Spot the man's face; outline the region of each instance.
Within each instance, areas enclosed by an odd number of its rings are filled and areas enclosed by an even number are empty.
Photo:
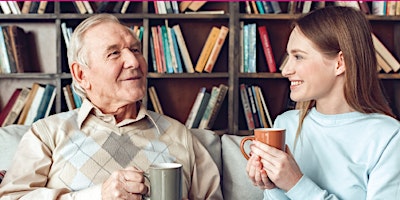
[[[137,102],[145,96],[147,87],[147,64],[142,54],[139,42],[125,26],[112,22],[108,22],[96,26],[89,30],[85,33],[84,46],[83,52],[86,52],[88,68],[83,67],[84,77],[85,82],[83,85],[87,93],[90,100],[102,110],[113,110],[120,107]]]

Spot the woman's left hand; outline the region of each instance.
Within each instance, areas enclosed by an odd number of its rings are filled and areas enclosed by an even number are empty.
[[[294,158],[288,146],[286,146],[286,152],[280,150],[262,143],[258,141],[253,141],[253,145],[251,145],[251,149],[252,153],[260,157],[263,168],[267,173],[270,180],[278,187],[285,191],[289,191],[300,179],[303,175]]]

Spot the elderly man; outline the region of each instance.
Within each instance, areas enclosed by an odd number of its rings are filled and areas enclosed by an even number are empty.
[[[120,23],[117,18],[109,14],[99,14],[84,20],[74,31],[68,51],[68,60],[75,90],[84,99],[81,108],[71,111],[57,114],[36,122],[24,136],[21,141],[14,160],[1,185],[0,196],[5,199],[83,199],[140,199],[148,193],[149,189],[143,175],[151,163],[174,162],[183,164],[183,180],[182,189],[184,198],[195,199],[222,199],[219,171],[207,151],[183,124],[169,117],[146,110],[141,101],[146,94],[147,86],[147,65],[141,51],[141,44],[128,28]]]

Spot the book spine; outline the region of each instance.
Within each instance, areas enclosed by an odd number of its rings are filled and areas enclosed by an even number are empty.
[[[185,126],[188,128],[192,128],[194,119],[197,112],[199,108],[201,102],[205,93],[206,93],[206,89],[205,87],[201,87],[199,91],[194,102],[190,112],[186,121]]]
[[[211,116],[212,111],[215,106],[216,103],[218,98],[219,88],[215,86],[212,89],[210,98],[203,115],[200,121],[198,128],[200,129],[204,129],[206,128],[208,123]]]
[[[1,63],[2,73],[11,73],[11,68],[10,63],[8,58],[7,49],[6,45],[4,32],[3,29],[7,28],[3,26],[0,26],[0,59]]]
[[[384,45],[375,35],[375,34],[372,33],[372,37],[374,46],[378,54],[380,54],[384,60],[388,63],[395,73],[396,72],[400,69],[400,64],[387,48]]]
[[[229,31],[229,28],[225,26],[221,26],[219,35],[218,36],[216,43],[215,43],[211,52],[208,60],[205,66],[204,71],[211,73],[213,69],[219,54],[221,50],[227,36]]]
[[[178,45],[177,40],[176,34],[174,29],[171,28],[171,32],[173,44],[174,49],[176,57],[177,68],[177,72],[179,73],[183,73],[183,69],[182,64],[181,56],[180,54]]]
[[[248,96],[250,101],[250,105],[253,117],[255,128],[259,128],[261,127],[260,124],[259,117],[258,117],[256,105],[254,96],[253,95],[252,86],[248,86],[246,89],[248,90]]]
[[[246,89],[246,85],[245,84],[241,84],[240,87],[240,92],[241,96],[242,104],[244,110],[246,122],[249,130],[253,130],[255,127],[254,121],[250,105]]]
[[[174,73],[178,73],[178,69],[176,57],[175,51],[172,38],[171,28],[166,25],[166,30],[167,34],[168,44],[170,54],[171,64]]]
[[[2,29],[6,49],[6,53],[8,60],[10,68],[10,73],[16,73],[17,71],[16,61],[15,59],[13,50],[12,45],[12,40],[10,37],[10,26],[3,26]]]
[[[200,73],[204,71],[203,70],[210,54],[214,45],[215,42],[219,34],[220,29],[216,27],[212,27],[212,28],[207,38],[200,55],[197,62],[195,69],[195,71],[200,72]]]
[[[166,61],[166,65],[167,73],[174,73],[174,66],[173,66],[171,53],[169,45],[168,33],[167,29],[165,25],[163,25],[161,26],[162,34],[163,46],[164,52],[164,56]]]
[[[24,124],[29,111],[32,104],[33,100],[36,95],[38,88],[40,87],[38,83],[33,83],[31,88],[31,92],[30,92],[26,102],[20,116],[18,120],[18,124],[22,125]]]
[[[192,128],[198,128],[201,120],[203,116],[209,101],[211,97],[211,94],[207,92],[205,92],[203,98],[201,102],[198,110],[195,116],[193,123]]]
[[[276,63],[274,58],[272,49],[266,26],[259,26],[258,28],[261,41],[268,67],[270,73],[274,73],[277,71],[276,67]]]
[[[2,125],[3,127],[9,125],[14,124],[22,110],[25,104],[27,99],[30,92],[30,89],[28,88],[22,88],[18,97],[11,109],[9,113],[5,119]]]
[[[248,72],[252,73],[256,73],[257,72],[256,67],[256,28],[256,24],[254,23],[247,25],[249,26],[248,35],[249,39],[248,46]]]
[[[216,103],[213,110],[212,111],[210,118],[206,127],[206,129],[212,129],[212,128],[221,108],[228,90],[228,86],[221,84],[219,87],[219,93],[217,98],[217,102]]]
[[[71,110],[75,109],[75,105],[73,99],[72,93],[70,87],[70,85],[67,85],[63,87],[63,91],[65,99],[68,109],[69,110]]]
[[[256,107],[258,116],[260,123],[260,127],[265,128],[263,127],[267,128],[268,127],[268,123],[267,125],[265,114],[264,114],[262,105],[259,93],[257,88],[259,87],[257,86],[251,86]]]
[[[46,84],[45,88],[44,86],[44,91],[42,96],[38,107],[37,112],[33,120],[33,122],[34,122],[45,117],[48,112],[48,109],[51,108],[52,104],[52,100],[54,99],[55,93],[55,86],[50,84]]]
[[[0,114],[0,125],[3,125],[9,113],[11,112],[12,108],[17,100],[22,90],[21,88],[16,88],[7,103],[2,110]]]
[[[269,127],[273,127],[273,122],[271,118],[270,113],[265,100],[264,97],[264,96],[260,87],[257,87],[258,92],[260,96],[260,98],[264,112],[266,116],[268,123]]]

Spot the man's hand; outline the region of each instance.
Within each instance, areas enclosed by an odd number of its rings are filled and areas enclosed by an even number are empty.
[[[144,172],[134,167],[127,167],[127,168],[113,172],[109,178],[103,183],[102,188],[101,194],[103,200],[141,200],[143,195],[148,193],[148,187],[144,183],[144,175],[143,177]]]

